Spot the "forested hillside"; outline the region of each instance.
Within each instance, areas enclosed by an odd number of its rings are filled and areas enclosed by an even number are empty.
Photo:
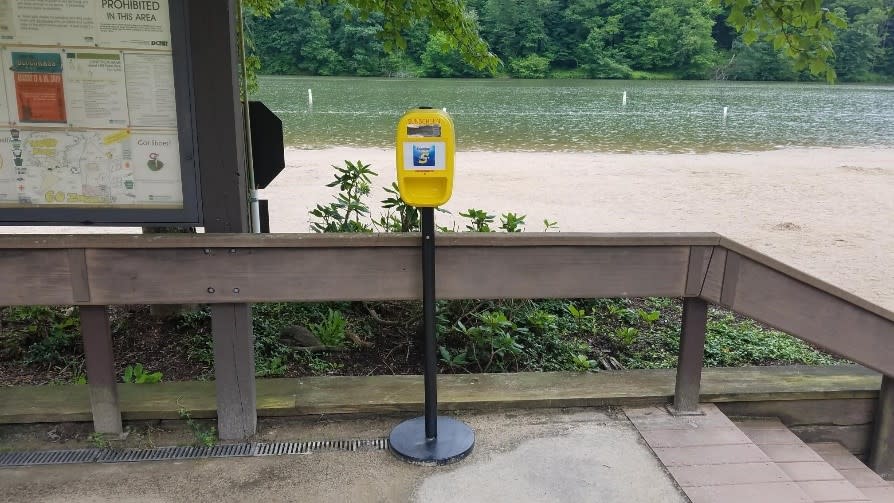
[[[606,78],[664,78],[754,80],[800,80],[815,79],[807,72],[796,72],[791,61],[771,44],[760,40],[749,45],[726,23],[727,12],[705,0],[467,0],[470,7],[477,13],[481,34],[503,63],[498,73],[520,78],[573,77]],[[404,34],[407,41],[406,51],[388,53],[379,37],[384,19],[379,14],[363,19],[352,6],[339,2],[298,6],[290,2],[269,17],[250,16],[247,22],[254,53],[260,58],[262,74],[427,76],[432,77],[488,77],[494,74],[473,68],[449,47],[443,34],[430,34],[428,26],[419,22]],[[840,81],[894,80],[894,21],[892,0],[827,0],[826,7],[848,22],[847,28],[837,29],[833,65]]]

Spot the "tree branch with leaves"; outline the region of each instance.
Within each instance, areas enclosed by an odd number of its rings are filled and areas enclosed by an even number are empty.
[[[731,9],[726,21],[742,34],[742,41],[749,45],[760,39],[772,43],[776,50],[783,50],[794,62],[795,69],[799,71],[808,70],[815,75],[823,75],[830,82],[836,79],[835,71],[830,62],[834,54],[832,46],[835,39],[835,30],[846,28],[847,22],[830,10],[822,7],[820,0],[711,0],[716,4]]]

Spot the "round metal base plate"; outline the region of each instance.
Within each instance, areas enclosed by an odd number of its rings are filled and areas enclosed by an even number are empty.
[[[463,422],[447,417],[438,416],[437,421],[437,438],[430,440],[426,440],[425,427],[425,417],[419,417],[402,422],[393,429],[389,438],[390,449],[397,457],[411,463],[425,465],[444,465],[456,462],[465,458],[473,450],[475,439],[474,432]]]

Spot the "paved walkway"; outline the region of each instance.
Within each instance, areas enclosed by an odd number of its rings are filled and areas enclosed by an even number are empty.
[[[732,422],[712,404],[701,404],[701,415],[673,416],[663,407],[625,408],[625,412],[649,445],[693,503],[846,503],[894,503],[894,489],[838,444],[820,446],[827,456],[822,456],[803,442],[777,419],[745,419]],[[837,467],[848,467],[853,472],[841,472]]]
[[[594,409],[544,410],[461,415],[477,432],[476,450],[463,462],[446,467],[434,468],[407,465],[385,451],[316,453],[303,455],[104,465],[93,464],[0,469],[0,501],[57,502],[199,502],[203,501],[390,502],[516,502],[686,503],[686,499],[622,413]],[[290,420],[264,425],[259,441],[364,438],[384,437],[399,420],[398,416],[384,419]]]
[[[672,416],[663,406],[638,406],[621,409],[552,409],[456,414],[477,432],[476,450],[465,461],[445,467],[420,467],[401,462],[386,451],[322,452],[294,455],[112,464],[87,464],[0,469],[0,501],[59,502],[157,502],[248,501],[470,503],[581,502],[630,503],[894,503],[894,487],[876,475],[839,444],[805,444],[777,419],[729,419],[712,404],[701,404],[702,416]],[[320,418],[263,420],[256,443],[326,440],[371,439],[385,437],[402,416]],[[144,431],[135,430],[127,440],[163,446],[187,444],[192,439],[182,422],[157,422]],[[33,449],[42,425],[4,427],[0,448],[10,450]],[[65,447],[81,447],[75,441]]]

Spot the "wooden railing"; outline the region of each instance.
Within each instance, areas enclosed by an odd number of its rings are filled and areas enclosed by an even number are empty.
[[[894,463],[881,453],[891,445],[894,398],[894,313],[725,238],[713,233],[659,233],[623,234],[526,233],[522,234],[443,234],[437,240],[438,299],[575,298],[656,296],[685,298],[675,406],[681,412],[696,410],[702,364],[708,303],[723,306],[885,374],[880,411],[875,452],[879,463]],[[95,390],[94,417],[117,413],[108,387],[114,388],[114,375],[94,369],[112,365],[105,306],[117,304],[165,304],[178,303],[237,304],[277,301],[375,300],[418,299],[421,293],[420,237],[412,235],[322,235],[178,234],[174,235],[104,235],[48,236],[22,235],[0,237],[0,273],[8,286],[0,290],[0,305],[60,304],[93,306],[82,311],[91,393]],[[245,333],[244,340],[250,340],[250,327],[227,327]]]

